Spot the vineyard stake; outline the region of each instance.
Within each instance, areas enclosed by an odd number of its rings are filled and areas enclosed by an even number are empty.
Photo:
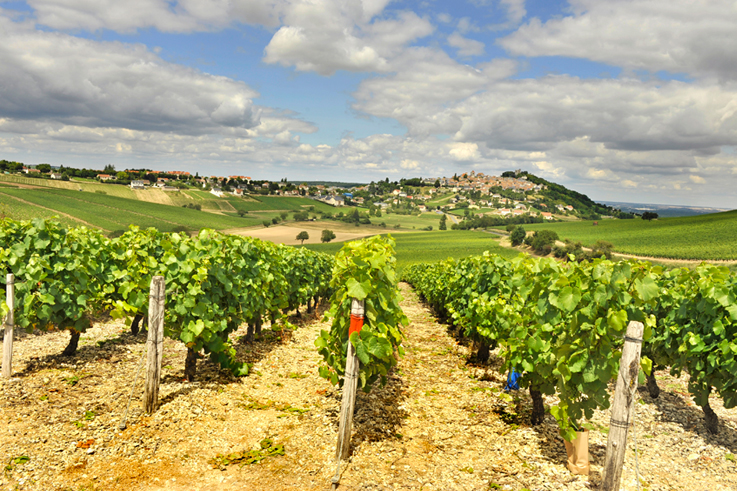
[[[144,405],[145,412],[151,414],[158,408],[158,394],[160,381],[163,352],[163,334],[165,299],[165,282],[163,276],[154,276],[151,283],[149,299],[149,324],[147,344],[147,364]]]
[[[353,298],[352,302],[346,365],[339,423],[338,441],[336,451],[336,459],[338,463],[336,474],[331,481],[335,489],[339,481],[339,472],[340,460],[349,457],[352,422],[355,405],[359,368],[359,361],[349,337],[354,332],[360,333],[363,326],[365,307],[364,301]]]
[[[7,279],[6,302],[9,308],[9,312],[5,320],[5,324],[3,345],[2,376],[10,379],[12,371],[13,338],[14,336],[14,274],[7,274]]]
[[[610,425],[605,462],[603,469],[602,487],[603,491],[619,491],[622,469],[625,455],[627,434],[630,422],[630,415],[633,408],[640,364],[641,345],[644,328],[643,324],[632,320],[627,328],[611,413]]]

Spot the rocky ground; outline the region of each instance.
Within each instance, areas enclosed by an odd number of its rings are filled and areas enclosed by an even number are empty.
[[[328,327],[318,319],[304,317],[295,332],[266,329],[253,345],[240,341],[245,332],[235,333],[239,355],[253,364],[251,375],[237,380],[203,359],[198,364],[197,383],[183,381],[185,349],[181,343],[166,340],[160,409],[151,416],[142,413],[142,376],[137,380],[124,431],[120,428],[145,345],[145,336],[132,337],[121,323],[104,323],[84,334],[76,357],[59,357],[68,339],[68,333],[23,334],[16,338],[12,379],[0,381],[0,458],[6,466],[0,480],[1,490],[258,490],[263,489],[326,490],[336,470],[335,454],[340,392],[316,374],[320,361],[313,344],[319,330]],[[351,459],[340,466],[340,490],[569,490],[596,489],[601,477],[610,414],[597,412],[590,431],[591,477],[574,476],[565,468],[566,453],[551,415],[540,427],[529,426],[530,400],[526,393],[503,394],[504,375],[497,372],[494,357],[486,366],[469,363],[469,348],[458,344],[418,301],[416,295],[403,285],[404,308],[411,321],[405,345],[407,353],[385,387],[358,396]],[[710,401],[720,419],[719,435],[706,433],[702,413],[687,394],[685,376],[677,379],[658,373],[662,394],[651,400],[644,387],[639,390],[635,427],[631,428],[621,489],[635,490],[638,470],[643,490],[737,490],[737,409],[725,410],[717,397]],[[637,437],[639,459],[636,466],[633,435]],[[248,459],[257,463],[239,466]]]

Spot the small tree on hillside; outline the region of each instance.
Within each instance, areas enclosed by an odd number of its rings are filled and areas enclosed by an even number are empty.
[[[332,230],[326,229],[322,231],[321,240],[322,243],[328,243],[332,240],[336,238],[335,234]]]
[[[265,220],[261,223],[265,226],[264,227],[268,228],[271,224],[271,221],[267,220]]]
[[[307,231],[302,231],[296,236],[296,240],[301,240],[303,245],[304,241],[309,239],[309,235]]]
[[[551,230],[540,230],[535,232],[530,243],[530,245],[535,252],[541,255],[546,255],[552,252],[552,247],[559,238],[556,232]]]
[[[526,232],[523,227],[517,225],[512,231],[510,235],[510,241],[513,246],[518,246],[522,244],[526,236]]]
[[[447,230],[447,218],[445,214],[443,214],[440,219],[439,228],[439,230]]]
[[[652,212],[644,212],[642,215],[642,219],[650,221],[658,218],[658,213]]]

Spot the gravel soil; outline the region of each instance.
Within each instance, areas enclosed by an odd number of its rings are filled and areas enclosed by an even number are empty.
[[[145,345],[145,333],[134,338],[120,322],[103,322],[83,335],[76,357],[59,356],[68,341],[68,333],[21,334],[16,337],[12,379],[0,381],[0,457],[5,467],[0,479],[0,490],[327,490],[336,471],[335,458],[340,392],[316,374],[320,361],[313,343],[320,329],[328,328],[319,317],[303,315],[296,331],[266,328],[252,345],[243,341],[245,330],[233,333],[239,356],[254,364],[250,375],[238,380],[204,359],[198,362],[197,382],[187,383],[183,374],[186,349],[181,343],[166,339],[159,409],[152,416],[142,413],[143,372],[134,390],[125,430],[120,429]],[[406,330],[406,353],[385,387],[358,394],[350,460],[340,466],[340,490],[571,490],[596,489],[601,478],[609,417],[606,411],[595,414],[590,434],[591,476],[574,476],[567,470],[565,448],[550,414],[539,427],[530,426],[530,396],[519,391],[506,395],[501,389],[505,380],[493,355],[487,365],[473,364],[469,347],[459,344],[419,301],[413,291],[403,284],[403,308],[412,322]],[[717,397],[709,401],[720,419],[718,435],[707,434],[701,411],[686,392],[687,376],[674,378],[659,372],[660,398],[653,400],[641,386],[634,425],[630,432],[621,489],[636,490],[637,466],[643,490],[737,490],[737,409],[725,409]],[[259,462],[243,466],[246,451]],[[635,464],[635,434],[639,459]]]

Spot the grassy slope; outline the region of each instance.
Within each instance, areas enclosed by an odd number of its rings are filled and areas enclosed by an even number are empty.
[[[51,180],[47,179],[30,178],[17,175],[1,175],[0,180],[13,183],[25,184],[35,186],[48,187],[54,189],[80,190],[80,187],[83,191],[90,192],[94,192],[100,190],[109,195],[133,199],[136,199],[136,194],[127,186],[100,183],[100,182],[83,179],[72,181]]]
[[[438,195],[437,195],[432,199],[428,200],[426,204],[429,206],[435,206],[448,204],[449,200],[457,193],[450,192]]]
[[[451,258],[458,258],[481,254],[486,250],[508,258],[514,257],[519,254],[518,251],[505,248],[500,246],[496,237],[488,233],[473,231],[448,231],[421,232],[413,233],[399,233],[391,236],[396,240],[397,265],[399,271],[411,263],[430,262]],[[316,244],[304,246],[311,249],[333,254],[342,247],[343,243],[331,243],[329,244]]]
[[[597,226],[592,226],[592,221],[580,221],[564,223],[525,225],[526,230],[550,229],[556,231],[562,240],[566,238],[590,245],[601,239],[613,243],[617,252],[648,256],[678,259],[701,259],[716,260],[737,259],[737,210],[728,212],[687,217],[665,218],[649,222],[638,219],[628,220],[599,220]]]
[[[55,189],[3,189],[0,193],[4,193],[7,200],[12,195],[37,205],[44,206],[79,218],[95,226],[109,231],[127,228],[130,223],[144,227],[156,227],[163,231],[169,231],[181,226],[194,230],[202,228],[224,229],[242,227],[261,223],[256,218],[239,218],[212,214],[195,210],[140,201],[93,193]],[[18,208],[24,208],[21,203]],[[35,211],[29,209],[26,213]]]
[[[312,206],[317,210],[348,213],[352,208],[336,208],[307,198],[263,196],[252,198],[227,197],[217,198],[208,192],[196,190],[166,193],[166,200],[174,206],[137,199],[137,195],[126,186],[62,182],[3,175],[4,180],[24,184],[42,185],[43,187],[28,189],[0,184],[0,202],[6,215],[15,219],[27,219],[35,217],[49,218],[59,216],[61,221],[69,225],[80,225],[82,221],[107,231],[126,229],[131,223],[143,227],[155,227],[163,231],[169,231],[182,226],[194,230],[202,228],[227,229],[259,225],[264,221],[279,216],[281,211],[293,212],[307,209]],[[212,210],[221,213],[215,214],[180,207],[184,204],[200,204],[204,210]],[[80,222],[59,215],[43,207],[78,218]],[[144,194],[146,198],[152,193],[164,193],[155,189],[147,189]],[[250,213],[242,218],[236,215],[239,209]],[[13,198],[19,198],[31,203],[23,203]]]
[[[0,215],[8,217],[17,220],[29,220],[35,218],[42,218],[49,219],[53,218],[67,226],[79,226],[84,224],[79,221],[73,220],[65,216],[60,216],[52,211],[36,206],[20,202],[12,197],[2,193],[7,189],[4,187],[0,189]]]
[[[433,213],[424,213],[420,216],[391,214],[383,213],[381,217],[371,217],[372,224],[377,225],[383,222],[387,224],[387,228],[392,228],[399,223],[401,230],[413,229],[420,230],[431,225],[435,231],[438,229],[441,215]]]

